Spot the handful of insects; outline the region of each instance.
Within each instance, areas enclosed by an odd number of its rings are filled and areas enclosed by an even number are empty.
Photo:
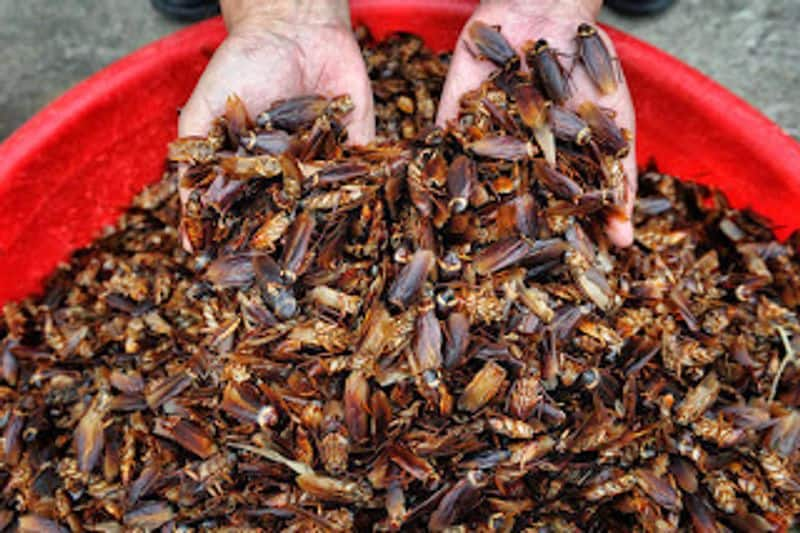
[[[120,530],[409,531],[635,530],[786,531],[800,511],[800,375],[795,354],[800,346],[798,236],[782,245],[759,215],[733,209],[717,191],[650,171],[639,177],[635,246],[612,248],[603,229],[607,217],[620,216],[625,180],[620,162],[630,148],[625,134],[595,102],[570,102],[557,52],[541,41],[524,54],[528,69],[497,28],[476,22],[468,31],[473,49],[498,67],[495,75],[462,98],[458,118],[442,130],[432,124],[448,63],[411,34],[398,34],[362,52],[374,86],[379,141],[369,146],[347,146],[344,124],[353,104],[347,96],[306,95],[277,102],[254,118],[234,95],[208,135],[172,142],[167,177],[141,194],[115,230],[80,252],[51,279],[43,296],[4,306],[0,321],[0,528],[42,531]],[[611,68],[594,27],[580,27],[580,62],[602,90],[613,90]]]

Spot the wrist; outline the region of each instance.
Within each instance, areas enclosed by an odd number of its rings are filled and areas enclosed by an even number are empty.
[[[481,0],[482,5],[502,7],[524,15],[528,14],[539,16],[546,15],[550,18],[559,18],[568,17],[573,19],[577,18],[583,20],[596,21],[604,0]]]
[[[314,25],[340,25],[349,28],[350,24],[349,0],[221,0],[221,8],[226,26],[230,33],[244,29],[262,27],[270,27],[276,23]]]

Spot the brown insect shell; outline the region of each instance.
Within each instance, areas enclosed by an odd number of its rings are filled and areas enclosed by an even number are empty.
[[[369,385],[363,372],[357,370],[350,373],[345,382],[344,401],[344,412],[345,422],[352,438],[357,442],[361,442],[365,440],[369,437]]]
[[[442,335],[441,324],[436,316],[432,302],[427,302],[420,305],[415,324],[415,333],[413,354],[410,360],[410,365],[413,371],[417,375],[429,370],[438,370],[442,365]]]
[[[610,155],[617,159],[621,159],[627,156],[630,151],[630,145],[622,129],[605,113],[595,104],[587,101],[581,104],[578,109],[578,113],[582,119],[586,121],[592,132],[592,138],[602,152]]]
[[[490,26],[483,22],[477,20],[472,22],[467,31],[470,38],[477,48],[481,58],[485,58],[489,60],[505,70],[512,71],[518,68],[520,61],[519,57],[514,49],[500,32],[499,28]]]
[[[569,142],[573,142],[580,146],[586,145],[591,139],[591,130],[588,124],[576,114],[560,106],[549,106],[548,111],[549,121],[554,134],[558,139]]]
[[[570,91],[566,72],[558,59],[557,54],[543,38],[532,44],[527,44],[524,48],[526,62],[531,70],[536,76],[545,94],[555,103],[561,105],[570,97]]]
[[[618,84],[613,60],[607,47],[594,26],[583,22],[577,28],[578,56],[588,75],[600,92],[604,95],[612,94],[617,90]]]
[[[327,105],[327,101],[324,97],[317,95],[305,95],[285,100],[277,101],[266,111],[257,116],[257,125],[262,128],[269,129],[280,129],[292,132],[311,126],[316,118],[322,114]]]
[[[301,212],[296,218],[287,236],[287,241],[282,256],[281,264],[283,268],[282,275],[289,283],[293,283],[301,272],[308,261],[307,255],[309,251],[311,242],[311,238],[315,228],[315,222],[314,217],[305,212]]]
[[[477,179],[477,170],[474,161],[461,154],[453,160],[447,173],[447,188],[451,198],[449,205],[451,210],[455,213],[462,213],[467,207],[473,184]]]
[[[541,94],[535,88],[532,83],[522,83],[516,86],[515,97],[517,105],[517,110],[522,120],[529,128],[536,129],[540,128],[547,123],[548,111],[552,106],[552,102],[545,100]]]
[[[389,290],[388,301],[395,306],[402,308],[406,308],[421,290],[429,274],[435,263],[435,256],[433,252],[429,250],[421,249],[414,253],[411,259],[399,272]]]

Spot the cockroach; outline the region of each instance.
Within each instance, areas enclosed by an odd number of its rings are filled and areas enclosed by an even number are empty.
[[[327,165],[313,175],[307,180],[305,185],[309,188],[313,188],[319,186],[331,186],[345,182],[349,182],[357,178],[363,177],[369,173],[369,167],[361,163],[349,162],[344,162],[340,163],[335,163]]]
[[[405,494],[402,485],[398,482],[394,480],[387,489],[385,506],[387,510],[389,525],[391,530],[399,530],[402,526],[406,518],[408,512],[406,506]]]
[[[526,63],[537,78],[547,97],[558,105],[562,105],[570,96],[570,92],[567,73],[559,61],[557,52],[551,48],[548,42],[542,38],[534,43],[528,43],[524,49]]]
[[[350,503],[367,503],[372,497],[372,492],[368,485],[353,482],[321,475],[314,473],[305,473],[297,476],[295,481],[300,488],[309,494],[323,501]]]
[[[348,467],[351,445],[344,422],[344,409],[339,401],[331,401],[326,403],[320,425],[320,439],[318,445],[319,456],[325,471],[332,475],[337,476],[343,474]]]
[[[561,106],[550,106],[548,109],[548,118],[553,133],[556,138],[563,141],[575,143],[576,145],[581,146],[588,144],[592,137],[590,127],[581,117],[569,110]]]
[[[536,161],[534,167],[536,176],[539,181],[558,198],[569,201],[576,201],[583,193],[583,189],[575,181],[546,164],[540,161]]]
[[[280,175],[282,171],[280,161],[277,157],[269,155],[257,155],[255,156],[233,156],[225,157],[220,160],[221,169],[238,179],[265,178],[271,178]]]
[[[770,484],[773,488],[787,492],[800,492],[800,482],[792,471],[791,467],[784,458],[776,453],[762,449],[758,454],[758,461]]]
[[[181,393],[193,383],[193,377],[187,372],[181,371],[165,377],[159,380],[149,382],[144,391],[145,400],[151,409],[156,410],[168,401]]]
[[[556,441],[552,436],[545,434],[525,442],[514,443],[510,447],[512,454],[508,460],[508,464],[521,470],[527,465],[545,456],[555,449],[556,445]]]
[[[216,152],[218,147],[215,144],[204,137],[186,137],[173,141],[168,146],[168,159],[173,162],[180,163],[202,164],[214,162],[218,157]]]
[[[514,265],[527,259],[533,251],[533,246],[526,240],[518,238],[511,238],[496,243],[490,246],[474,257],[473,262],[473,267],[478,275],[488,275]]]
[[[250,240],[250,244],[254,249],[269,252],[274,252],[276,244],[282,237],[288,229],[291,224],[291,219],[288,214],[282,211],[276,211],[268,214],[261,225],[253,234]]]
[[[447,175],[447,186],[450,197],[449,207],[455,213],[460,213],[464,211],[468,205],[469,198],[471,193],[472,185],[477,179],[477,171],[474,161],[462,155],[454,159],[450,166]]]
[[[705,483],[709,489],[709,493],[714,501],[716,507],[725,513],[732,514],[742,508],[742,504],[737,497],[737,486],[722,472],[717,471],[710,474],[705,478]]]
[[[265,155],[278,156],[283,154],[290,148],[290,136],[284,130],[275,130],[256,133],[255,131],[251,130],[239,137],[238,143],[248,151],[258,155]]]
[[[287,235],[287,241],[282,256],[281,263],[282,269],[281,274],[289,283],[293,283],[302,272],[307,265],[309,261],[308,255],[311,242],[311,238],[315,228],[315,219],[306,212],[302,212],[296,218]]]
[[[600,36],[596,27],[586,23],[581,23],[577,30],[578,58],[589,76],[602,95],[613,94],[618,89],[617,74],[614,67],[614,62],[604,41]]]
[[[241,385],[229,385],[224,391],[221,405],[221,409],[236,418],[246,423],[254,423],[263,428],[272,426],[278,422],[278,414],[276,410],[272,405],[264,404],[257,399],[256,392],[251,388]]]
[[[678,407],[676,413],[677,414],[676,421],[681,424],[687,424],[695,420],[700,416],[715,403],[720,391],[720,384],[715,372],[712,371],[694,388],[689,391],[683,401]]]
[[[359,297],[347,294],[341,291],[324,286],[317,286],[308,293],[308,297],[317,304],[344,314],[351,315],[357,313],[361,304],[361,300]]]
[[[173,441],[181,447],[203,459],[207,459],[218,450],[211,436],[202,428],[196,424],[175,416],[171,416],[164,418],[156,418],[153,430],[154,434],[168,439]]]
[[[341,127],[338,123],[333,121],[327,116],[324,115],[317,118],[308,134],[301,140],[295,144],[292,151],[299,161],[307,162],[318,159],[331,159],[335,157],[337,130]]]
[[[538,145],[548,164],[556,165],[556,150],[554,133],[548,121],[548,110],[553,103],[546,100],[531,83],[520,83],[515,88],[515,97],[519,114],[524,124],[532,130]]]
[[[390,402],[386,394],[382,390],[378,389],[372,395],[370,402],[370,407],[369,412],[371,416],[372,429],[372,433],[376,442],[381,442],[389,428],[389,426],[393,419],[393,414]]]
[[[428,528],[433,531],[441,531],[455,523],[461,515],[475,506],[480,499],[480,491],[488,481],[487,476],[479,470],[469,472],[449,489],[444,495],[428,521]]]
[[[607,311],[615,304],[614,292],[611,288],[605,276],[599,269],[589,266],[584,258],[575,252],[568,251],[565,255],[566,263],[576,284],[591,301],[601,309]]]
[[[670,484],[667,480],[655,474],[652,470],[641,468],[635,471],[634,474],[637,486],[643,490],[652,500],[662,507],[671,511],[676,511],[680,510],[682,506],[680,496]]]
[[[250,131],[253,125],[245,106],[241,99],[237,95],[233,94],[226,99],[225,112],[228,140],[232,146],[238,146],[246,132]]]
[[[520,131],[518,126],[506,109],[502,107],[488,98],[484,97],[481,101],[481,104],[492,119],[497,127],[512,135],[519,135]]]
[[[582,103],[578,108],[578,114],[590,126],[592,137],[592,141],[596,143],[601,152],[611,155],[617,159],[621,159],[627,156],[630,151],[630,145],[623,130],[603,111],[596,104],[587,101]]]
[[[531,425],[521,420],[514,419],[506,416],[498,415],[488,419],[489,427],[495,432],[513,439],[531,439],[535,433],[535,428]]]
[[[695,434],[702,439],[714,442],[718,447],[723,448],[733,447],[743,440],[746,436],[744,431],[735,427],[729,422],[719,417],[714,417],[706,415],[699,418],[691,424],[692,429]]]
[[[778,508],[773,500],[772,495],[761,477],[745,468],[741,464],[735,463],[728,468],[735,478],[738,488],[742,492],[763,511],[769,513],[773,513],[778,512]]]
[[[350,435],[355,442],[361,442],[366,440],[369,436],[369,385],[365,376],[361,371],[356,370],[351,372],[345,382],[344,398],[345,420]]]
[[[472,379],[465,389],[458,401],[458,405],[459,409],[471,412],[474,412],[487,403],[497,394],[504,382],[507,372],[503,367],[493,361],[489,361],[484,366]]]
[[[280,164],[282,169],[282,187],[273,194],[273,200],[280,209],[292,211],[295,206],[302,192],[302,185],[304,178],[303,174],[299,167],[298,162],[295,158],[287,154],[279,157]]]
[[[446,322],[446,339],[444,351],[444,367],[450,369],[455,368],[463,363],[463,359],[466,353],[470,340],[470,326],[468,317],[464,313],[456,312],[449,315]]]
[[[500,27],[490,26],[483,22],[477,20],[471,23],[467,31],[470,38],[477,49],[479,59],[487,59],[505,71],[511,71],[516,70],[519,66],[520,60],[519,56],[506,39],[500,32]]]
[[[800,445],[800,412],[793,410],[788,413],[778,418],[770,430],[767,436],[766,443],[770,449],[784,457],[789,457],[797,450]]]
[[[337,190],[328,192],[321,192],[304,198],[302,202],[303,207],[309,210],[347,210],[355,208],[369,198],[375,191],[375,187],[366,185],[353,184],[351,185],[344,185]]]
[[[477,155],[485,158],[513,161],[532,158],[538,151],[530,142],[523,141],[515,137],[507,136],[487,136],[471,143],[466,147]]]
[[[414,347],[410,360],[410,365],[416,375],[429,370],[438,370],[442,365],[442,336],[441,325],[431,304],[423,304],[416,321]]]
[[[683,498],[693,526],[695,530],[700,533],[715,533],[721,530],[714,518],[714,514],[710,506],[702,495],[686,494]]]
[[[403,470],[413,477],[425,483],[435,483],[440,480],[439,476],[431,463],[424,458],[417,455],[405,446],[398,443],[393,443],[387,449],[388,455],[391,461],[396,464]]]
[[[10,465],[16,465],[20,458],[22,451],[22,434],[25,423],[25,417],[20,413],[15,410],[9,413],[5,422],[5,427],[3,432],[2,455],[4,462]],[[86,444],[92,444],[91,453],[87,453],[91,450],[86,448],[88,459],[95,453],[100,453],[94,451],[94,443],[89,443],[87,438],[81,440]],[[87,427],[87,433],[92,432],[95,428]],[[81,450],[84,449],[82,445]]]
[[[305,95],[275,102],[269,109],[258,115],[257,124],[260,128],[285,130],[291,133],[303,128],[309,127],[324,110],[328,104],[327,98],[317,95]]]
[[[83,416],[75,431],[74,439],[76,448],[79,470],[84,473],[91,473],[99,458],[104,446],[104,418],[109,411],[111,396],[105,392],[101,392],[93,401]]]
[[[633,489],[636,483],[636,479],[634,475],[630,473],[624,473],[618,470],[611,470],[613,471],[604,472],[589,484],[582,494],[586,498],[591,501],[597,501],[615,497],[628,492]]]
[[[429,250],[418,250],[412,257],[408,264],[404,266],[397,276],[389,290],[388,301],[395,306],[402,308],[406,308],[418,294],[432,269],[435,263],[435,255]]]
[[[678,456],[671,456],[669,470],[673,476],[678,486],[684,491],[688,493],[695,493],[698,489],[699,485],[697,469],[688,461]]]
[[[433,205],[429,188],[424,182],[423,169],[414,163],[410,163],[408,167],[407,178],[407,186],[410,198],[412,202],[421,215],[427,217],[431,216],[433,209]]]

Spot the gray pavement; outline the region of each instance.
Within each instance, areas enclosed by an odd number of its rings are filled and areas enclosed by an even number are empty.
[[[87,76],[152,40],[174,31],[183,25],[164,19],[152,9],[146,0],[0,0],[0,141],[40,108]],[[677,5],[660,17],[649,19],[626,19],[604,10],[601,20],[650,42],[689,63],[731,89],[783,126],[791,134],[800,139],[800,44],[797,39],[797,29],[800,25],[800,0],[678,0]]]

